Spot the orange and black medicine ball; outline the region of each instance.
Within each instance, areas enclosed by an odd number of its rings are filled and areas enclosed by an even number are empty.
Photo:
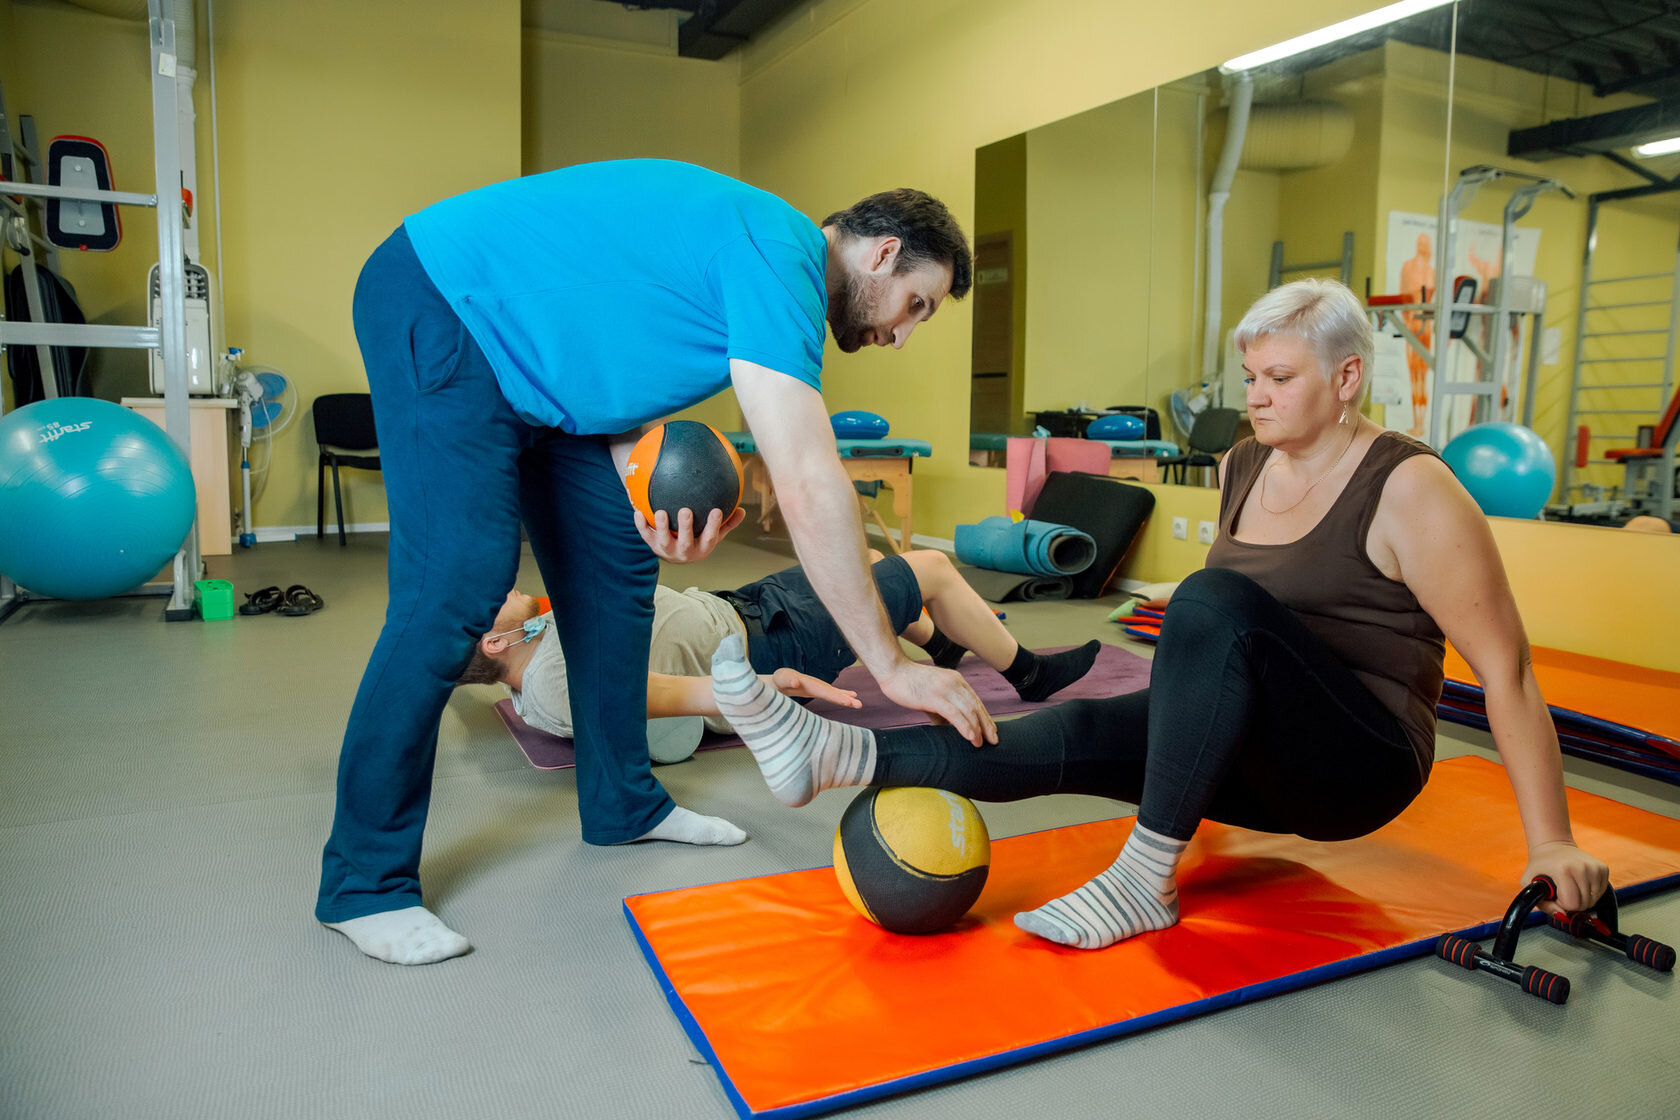
[[[844,895],[863,916],[890,931],[911,934],[934,933],[946,929],[963,917],[976,902],[985,884],[989,868],[989,834],[973,803],[958,795],[934,788],[870,788],[854,799],[843,814],[834,841],[835,870]]]
[[[733,447],[717,430],[697,421],[671,421],[644,434],[630,453],[625,482],[633,504],[652,525],[657,511],[666,511],[672,532],[676,531],[680,509],[691,509],[697,534],[705,524],[712,509],[720,509],[725,520],[738,508],[745,485],[741,462]]]

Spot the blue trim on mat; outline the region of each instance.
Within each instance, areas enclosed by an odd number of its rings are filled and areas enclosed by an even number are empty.
[[[691,1042],[706,1057],[741,1120],[797,1120],[1010,1066],[1066,1050],[1149,1030],[1168,1024],[1432,954],[1439,935],[1344,960],[1147,1015],[906,1077],[783,1107],[755,1112],[739,1093],[699,1025],[674,988],[625,900],[623,910],[644,956]],[[1680,873],[1617,889],[1618,902],[1624,904],[1680,886]],[[1501,918],[1452,933],[1476,942],[1492,936],[1501,925]],[[1537,909],[1529,918],[1529,928],[1543,923],[1547,917]]]
[[[1558,732],[1560,748],[1564,754],[1672,785],[1680,785],[1680,761],[1671,762],[1666,755],[1648,751],[1642,752],[1635,748],[1579,739],[1566,729]],[[1484,714],[1447,707],[1438,708],[1439,719],[1490,732],[1490,725]]]
[[[1547,705],[1555,720],[1573,723],[1612,738],[1647,748],[1653,740],[1680,749],[1680,742],[1654,732],[1554,705]],[[1448,679],[1443,684],[1444,692],[1481,704],[1485,702],[1485,692],[1478,686]]]
[[[743,1120],[750,1120],[755,1115],[734,1086],[704,1033],[679,996],[631,910],[626,899],[622,909],[645,959],[665,994],[667,1001],[692,1043],[701,1053],[715,1073],[731,1103]]]

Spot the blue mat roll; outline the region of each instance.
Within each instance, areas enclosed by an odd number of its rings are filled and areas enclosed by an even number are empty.
[[[1015,522],[1004,516],[992,516],[972,525],[960,525],[956,528],[955,545],[958,558],[962,563],[998,571],[1050,577],[1075,575],[1090,566],[1096,555],[1096,544],[1090,535],[1068,526],[1030,520]]]

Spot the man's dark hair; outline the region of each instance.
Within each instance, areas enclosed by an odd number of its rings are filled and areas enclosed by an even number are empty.
[[[500,683],[504,680],[503,665],[498,661],[488,656],[479,648],[475,646],[471,659],[455,683],[457,686],[462,685],[493,684]]]
[[[895,267],[895,274],[910,271],[926,262],[952,265],[953,275],[950,296],[959,300],[966,295],[972,284],[972,254],[967,240],[957,222],[943,203],[925,192],[906,187],[866,197],[849,208],[830,215],[822,224],[836,227],[842,234],[855,237],[897,237],[902,245]]]

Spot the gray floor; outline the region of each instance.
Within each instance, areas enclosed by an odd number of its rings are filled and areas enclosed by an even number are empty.
[[[835,792],[796,812],[771,801],[745,751],[715,752],[659,772],[679,802],[736,820],[754,839],[738,849],[696,850],[668,844],[592,849],[579,842],[572,773],[531,770],[491,713],[487,689],[458,695],[445,716],[424,870],[428,903],[476,943],[467,958],[413,970],[373,962],[310,919],[321,843],[330,822],[338,735],[384,607],[384,540],[267,545],[211,567],[242,590],[303,581],[327,599],[321,615],[164,625],[158,600],[33,604],[0,627],[0,1099],[0,1117],[728,1118],[733,1110],[664,1003],[619,911],[626,894],[820,864],[847,795]],[[1578,1117],[1680,1116],[1680,1074],[1670,1054],[1678,1010],[1673,978],[1640,973],[1607,956],[1564,953],[1550,936],[1532,937],[1532,961],[1573,977],[1574,998],[1560,1009],[1432,960],[1421,960],[852,1111],[851,1116],[900,1118],[1145,1115],[1279,1117],[1507,1117],[1539,1106]],[[1118,635],[1104,619],[1110,603],[1012,605],[1009,624],[1034,646]],[[994,836],[1112,815],[1110,802],[1061,798],[985,809]],[[784,565],[785,558],[729,541],[706,564],[672,578],[726,587]],[[1574,784],[1675,815],[1675,790],[1573,762]],[[1680,894],[1629,906],[1626,925],[1671,942],[1680,939]],[[1447,727],[1441,753],[1486,752],[1487,737]]]

